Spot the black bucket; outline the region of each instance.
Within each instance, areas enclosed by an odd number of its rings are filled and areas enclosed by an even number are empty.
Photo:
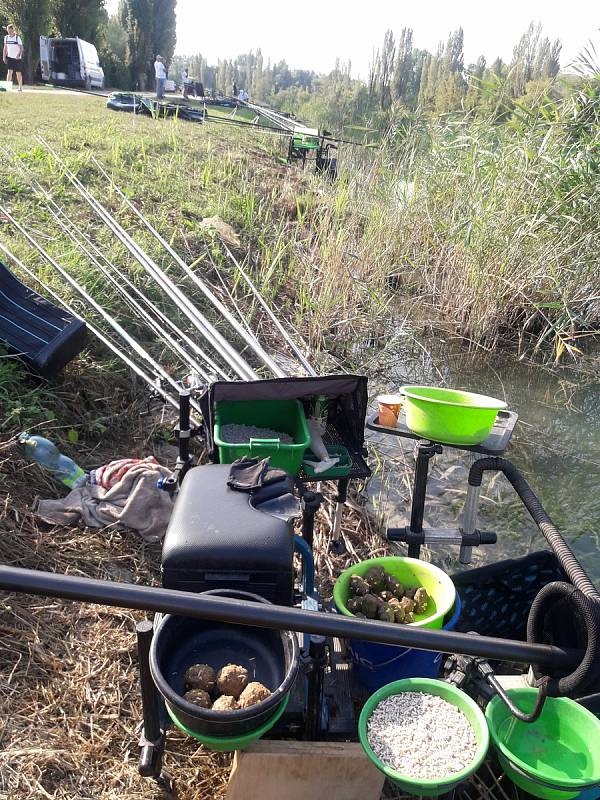
[[[287,697],[296,677],[298,662],[298,645],[296,635],[291,632],[217,622],[167,614],[160,622],[153,636],[150,654],[150,668],[155,685],[176,718],[190,732],[213,737],[238,737],[251,732],[264,725],[275,714]],[[205,663],[217,670],[230,662],[247,668],[250,681],[259,681],[273,692],[268,698],[251,707],[234,711],[222,712],[202,708],[185,700],[184,676],[187,669],[195,663]],[[208,591],[204,594],[263,603],[270,603],[258,595],[236,590],[221,589]]]

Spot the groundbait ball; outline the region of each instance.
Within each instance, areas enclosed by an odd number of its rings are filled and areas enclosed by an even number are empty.
[[[209,694],[204,690],[199,688],[195,688],[188,691],[184,695],[184,699],[200,707],[208,709],[212,707],[212,701]]]
[[[259,682],[250,682],[242,692],[239,699],[239,708],[245,708],[254,705],[268,698],[271,694],[269,689]]]
[[[384,590],[380,592],[379,592],[378,596],[380,597],[383,602],[389,603],[394,597],[393,593],[388,590]]]
[[[192,689],[201,689],[206,692],[210,693],[214,690],[216,678],[215,670],[207,664],[194,664],[187,669],[184,676],[184,681],[187,688]]]
[[[246,669],[240,665],[228,664],[220,669],[216,677],[216,683],[217,689],[220,694],[228,695],[238,699],[240,695],[248,683],[248,673]]]
[[[423,614],[426,612],[429,601],[429,595],[424,587],[419,587],[415,593],[414,600],[414,612],[417,614]]]
[[[234,697],[230,695],[222,695],[216,699],[212,706],[212,710],[225,712],[239,709],[238,703]]]
[[[409,588],[406,588],[404,593],[406,597],[410,598],[408,599],[413,599],[416,593],[417,589],[417,587],[413,587]]]
[[[378,608],[381,602],[375,595],[371,594],[367,594],[363,597],[362,604],[362,611],[367,618],[374,619],[377,615]]]
[[[406,596],[399,601],[400,607],[405,611],[405,615],[414,611],[414,600]]]
[[[350,590],[354,595],[363,596],[368,593],[370,588],[368,583],[362,576],[356,575],[352,575],[350,579]]]
[[[413,613],[411,612],[406,612],[404,620],[404,624],[410,624],[415,622],[415,618]]]
[[[392,606],[387,603],[382,603],[379,607],[377,613],[378,619],[382,621],[391,622],[395,622],[395,610]]]
[[[404,595],[405,589],[402,583],[394,576],[386,572],[384,581],[385,589],[393,594],[395,598],[401,599]]]
[[[355,597],[351,598],[347,601],[347,607],[348,611],[354,614],[362,610],[363,597]]]
[[[383,588],[385,577],[385,571],[383,567],[372,567],[365,573],[364,577],[366,581],[371,589],[377,591]]]

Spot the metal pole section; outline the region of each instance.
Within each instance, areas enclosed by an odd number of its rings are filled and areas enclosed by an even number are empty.
[[[486,658],[536,664],[548,668],[571,667],[583,658],[583,653],[558,647],[442,630],[427,629],[358,619],[335,614],[302,610],[297,608],[259,604],[226,598],[211,597],[190,592],[92,579],[0,565],[0,589],[112,606],[180,615],[226,623],[318,634],[343,638],[366,640],[419,649],[486,657]]]
[[[44,283],[0,242],[0,251],[4,252],[21,270],[39,284],[42,288],[71,314],[76,318],[84,322],[90,331],[137,375],[153,389],[162,396],[165,401],[178,409],[178,400],[167,392],[115,345],[98,329],[74,311],[60,296]],[[199,408],[194,404],[194,408],[200,412]]]
[[[180,387],[163,368],[151,357],[147,351],[138,344],[116,320],[98,304],[78,282],[73,279],[67,271],[50,256],[12,216],[4,206],[0,205],[0,210],[38,252],[42,255],[45,260],[59,272],[62,276],[86,301],[115,331],[143,360],[147,361],[158,374],[178,392]]]
[[[428,474],[429,460],[434,455],[442,451],[441,446],[428,442],[420,441],[417,446],[417,455],[413,487],[413,495],[411,511],[410,532],[417,534],[422,533]],[[408,553],[409,557],[419,558],[420,550],[420,544],[409,543]]]
[[[230,250],[224,242],[221,242],[228,256],[233,262],[236,268],[253,293],[257,300],[274,324],[279,332],[284,338],[303,366],[307,371],[309,375],[316,376],[317,374],[300,349],[272,311],[253,282]]]
[[[462,520],[462,530],[463,534],[471,535],[476,531],[478,507],[481,486],[473,486],[469,484],[464,506]],[[469,564],[472,559],[472,546],[465,545],[461,545],[459,557],[460,562],[464,564]]]
[[[189,346],[195,354],[204,360],[209,367],[226,380],[226,375],[220,367],[194,342],[181,331],[176,326],[155,304],[144,295],[142,291],[107,258],[84,232],[79,230],[54,200],[51,196],[35,178],[32,173],[12,157],[11,163],[16,163],[21,171],[30,182],[34,189],[44,200],[48,209],[55,219],[57,223],[71,239],[120,291],[124,297],[129,298],[129,294],[124,290],[122,283],[129,287],[154,314]],[[193,358],[186,354],[186,361],[208,381],[210,377],[204,372]],[[95,256],[101,259],[117,276],[121,282],[117,281],[106,272],[106,267],[102,266]],[[168,345],[180,350],[183,357],[183,349],[175,341]],[[153,327],[158,328],[157,332],[163,335],[163,330],[152,320]],[[149,316],[141,307],[137,305],[138,313]],[[88,250],[81,240],[85,241],[88,246],[92,249],[93,253]],[[5,150],[5,155],[11,156],[10,151]],[[168,342],[168,337],[161,335]]]
[[[153,226],[148,222],[144,216],[126,196],[114,182],[111,177],[98,162],[96,158],[92,156],[92,160],[104,176],[111,184],[118,195],[134,213],[156,239],[167,251],[176,263],[183,269],[185,273],[203,293],[205,296],[222,315],[237,333],[251,348],[276,377],[286,377],[285,373],[265,351],[260,345],[256,337],[246,331],[237,321],[229,311],[206,284],[201,280]]]
[[[94,211],[114,233],[121,242],[174,302],[238,375],[243,380],[256,380],[258,376],[240,355],[188,299],[182,291],[175,285],[161,268],[152,260],[105,208],[85,187],[69,169],[54,149],[38,136],[39,141],[45,146],[65,171],[69,180]]]

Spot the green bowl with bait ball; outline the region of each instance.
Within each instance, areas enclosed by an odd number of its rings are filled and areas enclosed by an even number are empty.
[[[386,685],[369,697],[361,711],[358,727],[359,739],[367,756],[383,774],[409,795],[435,797],[448,793],[477,770],[481,765],[487,753],[489,745],[489,733],[485,717],[475,701],[455,686],[436,679],[418,678],[407,678]],[[437,696],[458,708],[464,715],[472,727],[477,743],[476,753],[471,763],[463,769],[444,778],[438,778],[431,780],[415,779],[398,772],[381,761],[371,748],[368,739],[368,721],[378,704],[389,697],[400,694],[403,692],[419,692]]]
[[[245,734],[234,737],[220,737],[201,734],[191,730],[178,719],[175,712],[171,707],[169,703],[165,703],[169,715],[175,725],[188,735],[200,742],[208,749],[219,752],[224,752],[235,751],[244,749],[257,740],[274,727],[274,726],[283,714],[288,704],[290,695],[288,694],[284,698],[271,718],[258,728]]]
[[[501,766],[512,782],[530,794],[543,800],[572,800],[588,789],[596,787],[600,798],[600,720],[589,711],[571,699],[562,697],[547,697],[540,718],[532,723],[524,723],[514,717],[499,697],[495,696],[487,706],[486,717],[491,737],[496,748]],[[522,711],[529,714],[535,705],[538,690],[527,687],[520,687],[508,691],[509,696]]]
[[[490,435],[498,412],[506,408],[507,404],[501,400],[465,391],[423,386],[405,386],[400,389],[400,394],[404,397],[403,406],[406,416],[407,427],[424,439],[448,444],[473,446],[481,443]]]
[[[415,614],[415,620],[410,626],[434,629],[441,629],[444,623],[444,619],[455,603],[456,591],[451,578],[442,570],[430,563],[417,559],[406,557],[381,557],[361,562],[343,571],[334,584],[333,595],[337,611],[347,616],[354,616],[347,608],[346,603],[351,596],[350,581],[353,574],[363,576],[373,567],[383,567],[385,572],[395,577],[407,587],[422,586],[427,590],[429,601],[425,614]]]

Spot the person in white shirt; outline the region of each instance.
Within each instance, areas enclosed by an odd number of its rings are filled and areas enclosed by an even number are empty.
[[[245,102],[249,100],[250,96],[243,87],[239,93],[238,98],[240,101]]]
[[[3,60],[7,67],[7,80],[12,82],[13,72],[17,73],[16,74],[18,85],[18,91],[22,93],[22,62],[23,46],[21,38],[17,35],[13,24],[7,25],[7,34],[4,38],[3,56]]]
[[[157,55],[154,64],[156,83],[156,98],[160,101],[164,96],[165,83],[167,75],[165,62],[162,56]]]
[[[190,82],[189,77],[189,72],[187,66],[182,73],[183,97],[186,98],[188,97],[189,87]]]

